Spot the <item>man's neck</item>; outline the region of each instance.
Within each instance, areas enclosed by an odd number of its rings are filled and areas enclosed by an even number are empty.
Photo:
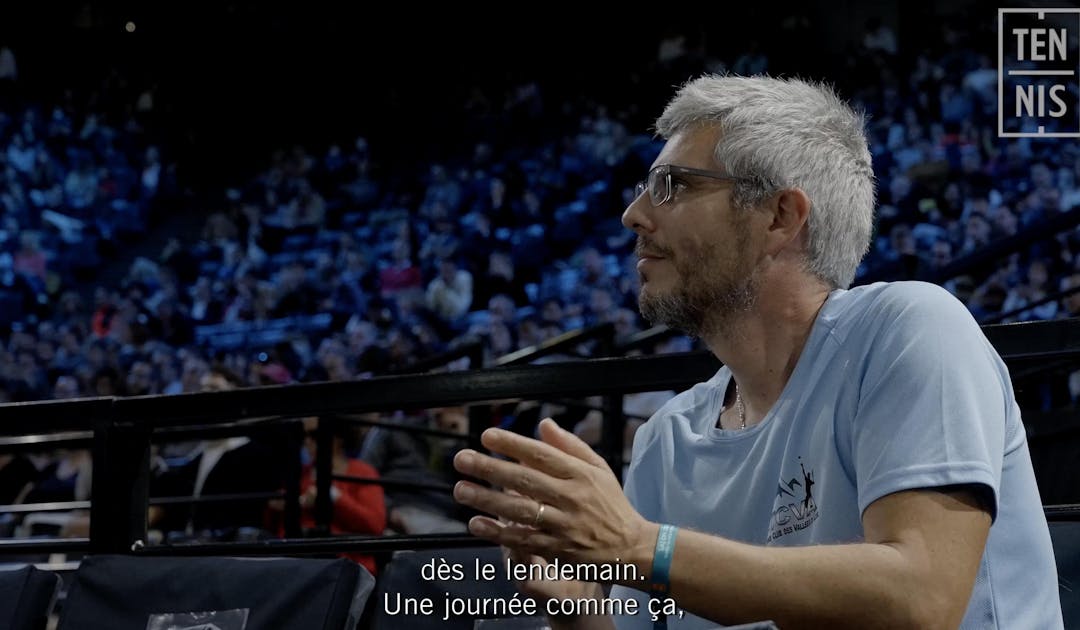
[[[815,320],[829,293],[825,287],[783,295],[761,296],[753,308],[733,321],[724,331],[708,336],[704,340],[709,348],[732,372],[742,398],[748,426],[759,422],[768,412],[779,397],[791,376],[809,336]]]

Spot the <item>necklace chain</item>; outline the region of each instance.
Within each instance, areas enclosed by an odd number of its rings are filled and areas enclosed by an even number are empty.
[[[741,397],[741,393],[736,383],[736,398],[735,402],[738,409],[740,422],[740,429],[746,429],[746,421],[745,406]]]

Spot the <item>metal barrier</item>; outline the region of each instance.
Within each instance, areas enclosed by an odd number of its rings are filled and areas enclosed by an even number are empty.
[[[685,334],[677,330],[664,325],[659,325],[637,333],[624,340],[616,346],[615,353],[616,356],[625,356],[634,351],[646,349],[673,337]]]
[[[498,358],[494,361],[494,366],[524,365],[546,356],[571,351],[581,344],[593,340],[599,341],[599,352],[594,353],[593,357],[604,357],[611,356],[614,345],[614,324],[606,323],[597,326],[564,333],[535,346],[526,347]]]
[[[0,540],[0,555],[35,553],[127,553],[171,555],[318,554],[330,552],[380,553],[390,550],[486,544],[468,536],[450,535],[366,537],[352,536],[255,542],[154,546],[146,545],[150,442],[209,434],[222,435],[295,427],[297,417],[321,416],[317,438],[320,453],[330,453],[334,426],[343,421],[384,423],[360,418],[342,418],[347,414],[394,411],[403,407],[428,408],[511,399],[534,400],[605,396],[604,436],[612,436],[599,449],[616,473],[622,469],[622,395],[639,392],[681,390],[711,377],[721,364],[707,351],[676,354],[583,360],[539,365],[513,365],[468,371],[388,376],[359,381],[285,385],[192,394],[17,403],[0,406],[0,450],[44,450],[59,444],[84,444],[90,439],[94,466],[89,539]],[[982,328],[1011,368],[1080,356],[1080,319],[988,326]],[[330,457],[319,457],[317,522],[330,522]],[[1080,513],[1072,508],[1047,507],[1049,519]],[[443,438],[463,436],[427,430]],[[400,481],[386,478],[383,483],[392,485]]]
[[[1080,285],[1069,289],[1050,293],[1040,299],[1032,301],[1022,306],[1009,311],[1004,311],[987,317],[980,323],[985,324],[995,324],[1019,316],[1040,306],[1061,300],[1070,296],[1076,293],[1080,293]]]
[[[390,372],[389,375],[412,374],[425,373],[446,366],[462,358],[469,358],[469,369],[479,369],[483,365],[484,345],[479,341],[473,341],[446,352],[419,360],[404,367]]]

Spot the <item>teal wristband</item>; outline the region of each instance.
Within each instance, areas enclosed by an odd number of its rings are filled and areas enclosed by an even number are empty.
[[[666,598],[670,590],[670,570],[677,531],[677,527],[663,523],[660,527],[655,547],[650,578],[650,598],[655,599]],[[655,630],[666,630],[666,615],[658,614],[653,625]]]
[[[660,526],[655,548],[650,579],[650,594],[654,597],[666,596],[670,588],[670,582],[669,575],[675,543],[677,528],[672,525],[665,524]]]

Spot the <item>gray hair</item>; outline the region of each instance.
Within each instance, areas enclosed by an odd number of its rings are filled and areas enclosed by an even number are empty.
[[[807,270],[835,288],[847,288],[854,279],[856,269],[869,248],[875,200],[875,182],[864,128],[865,118],[837,96],[831,86],[794,79],[709,75],[690,80],[679,89],[655,124],[657,133],[665,139],[695,125],[718,125],[722,132],[714,153],[717,162],[732,176],[743,178],[735,184],[731,198],[736,208],[743,209],[757,206],[778,191],[795,187],[804,191],[811,201],[808,229]]]

